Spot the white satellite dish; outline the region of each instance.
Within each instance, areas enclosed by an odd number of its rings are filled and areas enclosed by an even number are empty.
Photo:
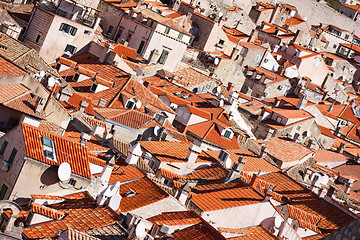
[[[69,163],[65,162],[64,162],[62,163],[61,163],[58,169],[58,177],[60,180],[61,181],[65,181],[69,180],[69,179],[71,175],[71,167]]]
[[[278,215],[278,216],[275,217],[274,223],[276,228],[278,228],[282,225],[281,224],[283,221],[282,217]]]
[[[145,229],[145,225],[141,222],[138,224],[137,225],[135,232],[135,233],[138,238],[142,238],[145,237],[146,232]]]
[[[219,58],[215,58],[214,63],[216,65],[218,65],[220,61]]]
[[[121,200],[121,196],[119,194],[115,194],[115,195],[111,197],[108,205],[112,210],[117,211],[119,208]]]
[[[56,80],[52,77],[51,76],[48,80],[48,87],[50,87],[50,88],[54,86],[56,82]]]
[[[155,126],[153,132],[154,130],[154,135],[156,136],[160,135],[159,134],[160,127],[159,126]]]
[[[136,70],[136,76],[140,76],[143,75],[143,70],[140,68]]]
[[[223,14],[222,12],[219,12],[219,16],[220,18],[224,15]]]
[[[136,108],[139,108],[137,109],[141,108],[142,104],[142,103],[139,99],[136,103]]]
[[[217,94],[220,94],[221,90],[221,86],[217,86],[216,90]]]
[[[225,167],[228,169],[230,169],[232,164],[232,162],[230,158],[227,158],[225,163]]]
[[[45,73],[46,75],[45,71],[40,71],[40,73],[39,73],[41,78],[45,77]]]

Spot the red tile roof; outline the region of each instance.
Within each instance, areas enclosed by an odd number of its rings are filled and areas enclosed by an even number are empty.
[[[72,173],[88,178],[90,178],[91,174],[88,157],[88,152],[87,148],[77,143],[67,139],[64,137],[45,131],[40,130],[28,124],[22,123],[21,125],[23,137],[24,142],[26,151],[26,155],[31,158],[45,163],[54,166],[58,166],[62,163],[65,162],[69,163],[71,167]],[[54,141],[54,147],[56,155],[57,162],[53,161],[49,159],[45,158],[43,149],[42,144],[42,136],[50,138]]]
[[[173,79],[178,83],[188,87],[191,86],[195,86],[204,83],[209,82],[214,80],[213,78],[197,71],[192,68],[184,68],[173,73],[174,75],[178,77],[178,79]]]
[[[0,76],[17,75],[28,75],[28,73],[24,70],[10,61],[5,58],[1,56],[0,57],[0,67],[1,65],[0,72]]]
[[[235,28],[228,28],[224,26],[223,25],[223,30],[225,33],[228,39],[232,42],[238,44],[241,40],[248,39],[249,37],[248,35],[240,31]]]
[[[283,139],[281,138],[275,137],[268,140],[257,140],[256,142],[260,147],[265,146],[269,149],[269,150],[268,154],[282,161],[283,162],[288,162],[299,161],[303,158],[309,155],[314,153],[313,151],[305,147],[298,143]],[[264,143],[265,144],[260,144],[260,143]],[[291,153],[290,155],[288,154]]]
[[[64,212],[65,216],[59,220],[42,223],[32,226],[26,227],[23,229],[23,233],[27,238],[32,239],[46,238],[55,237],[58,231],[59,230],[74,229],[81,232],[106,226],[118,221],[120,221],[120,217],[107,206],[97,206],[95,201],[85,192],[75,194],[66,196],[67,201],[46,206],[54,211],[59,211]]]
[[[154,157],[160,161],[165,162],[186,162],[187,160],[186,158],[189,151],[190,142],[181,142],[173,141],[175,142],[157,141],[139,141],[140,145]],[[206,154],[202,152],[198,157],[196,161],[203,162],[211,162],[215,161]]]
[[[203,221],[199,215],[196,212],[192,211],[179,211],[177,212],[166,212],[161,214],[147,219],[149,221],[153,223],[153,224],[160,225],[165,224],[169,226],[184,225],[189,225],[201,223]]]
[[[119,44],[117,44],[113,50],[113,52],[114,52],[123,58],[131,60],[131,59],[135,59],[138,55],[135,49]]]
[[[292,200],[290,206],[292,210],[290,217],[301,221],[300,225],[315,230],[319,229],[322,231],[332,232],[348,224],[353,220],[352,218],[325,201],[320,199],[314,194],[309,192],[309,190],[284,173],[280,172],[275,173],[271,173],[260,177],[275,187],[274,191]],[[314,219],[321,219],[318,225],[316,229],[313,225]]]
[[[347,157],[334,151],[323,149],[319,150],[315,150],[315,155],[314,160],[317,162],[333,162],[342,161],[346,162],[348,159]]]
[[[49,218],[51,218],[55,220],[57,220],[61,219],[65,215],[62,211],[50,208],[40,204],[36,203],[33,202],[31,205],[31,210],[33,213],[37,213]]]
[[[227,228],[219,227],[218,229],[220,232],[229,233],[241,234],[242,236],[238,237],[234,237],[230,239],[232,240],[260,240],[264,239],[271,240],[269,239],[277,240],[281,239],[272,234],[269,230],[262,226],[258,226],[256,227],[252,227],[244,229],[239,229]]]
[[[243,188],[239,188],[227,189],[208,193],[193,195],[190,200],[190,201],[202,211],[206,212],[207,211],[212,211],[236,207],[253,204],[260,203],[265,199],[260,193],[249,187],[245,187]]]
[[[200,223],[187,228],[182,229],[171,234],[173,236],[172,239],[177,240],[226,240],[226,238],[221,235],[217,230],[208,223],[205,220]]]

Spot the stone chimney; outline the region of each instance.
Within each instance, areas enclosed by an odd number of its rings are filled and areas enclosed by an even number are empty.
[[[238,178],[239,178],[240,174],[242,171],[244,167],[247,160],[245,159],[247,158],[239,157],[238,162],[233,164],[232,168],[225,179],[226,182],[234,180]]]
[[[253,29],[248,40],[248,42],[254,42],[258,36],[258,30],[257,29]]]
[[[337,148],[337,152],[341,154],[342,154],[345,148],[346,144],[342,142],[341,142],[339,147]]]
[[[265,193],[264,191],[265,197],[264,202],[267,201],[271,200],[270,199],[273,195],[274,194],[272,186],[268,189],[265,189]]]
[[[297,141],[300,135],[299,133],[295,133],[293,137],[292,141],[295,142]]]
[[[58,101],[63,102],[67,102],[69,99],[73,94],[73,93],[70,87],[66,86],[65,87],[61,87],[59,92],[60,94],[58,100]]]
[[[346,186],[344,192],[347,194],[349,194],[354,182],[354,180],[352,179],[348,179],[347,183],[344,185]]]
[[[264,157],[268,154],[269,150],[266,146],[262,146],[260,151],[259,158],[266,158]]]
[[[228,92],[232,92],[233,88],[233,86],[232,82],[228,82],[227,90]]]
[[[281,100],[279,100],[276,96],[274,103],[274,107],[279,107]]]
[[[130,165],[134,165],[137,164],[138,161],[142,154],[141,145],[138,143],[137,143],[129,148],[129,153],[125,161],[126,163]]]
[[[318,197],[320,198],[324,198],[326,196],[327,192],[327,191],[324,187],[320,187],[318,191]]]
[[[80,105],[79,111],[80,113],[84,113],[84,110],[88,107],[89,103],[86,101],[82,100],[81,99],[80,103],[79,107]]]
[[[115,164],[115,157],[113,156],[105,165],[102,170],[102,171],[99,176],[101,181],[102,185],[107,187],[109,182],[112,171]]]
[[[328,112],[332,112],[334,107],[335,102],[333,102],[330,107],[329,106]]]
[[[342,132],[343,134],[344,129],[339,126],[337,127],[336,128],[334,132],[334,135],[337,136],[341,136]]]
[[[268,139],[274,136],[275,136],[275,130],[274,130],[270,128],[266,130],[268,131],[267,132],[266,139]]]
[[[239,49],[238,49],[235,47],[234,47],[231,53],[230,58],[231,60],[235,61],[235,60],[239,53]]]
[[[307,148],[311,149],[313,142],[313,140],[311,139],[308,140]]]
[[[144,2],[144,0],[139,0],[136,5],[136,9],[139,10],[140,10],[141,7]]]
[[[307,99],[307,95],[306,94],[302,94],[300,97],[299,103],[298,101],[296,108],[297,106],[297,109],[302,110],[306,105],[308,101]]]
[[[173,4],[172,8],[174,11],[178,11],[180,6],[181,6],[181,0],[175,0]]]
[[[44,108],[45,104],[45,98],[39,97],[36,102],[35,105],[35,112],[39,114],[41,114],[41,112]]]
[[[329,190],[328,190],[326,195],[330,198],[332,198],[333,195],[335,191],[335,188],[333,186],[329,186]]]
[[[87,140],[88,142],[91,138],[91,135],[88,134],[84,132],[83,131],[80,135],[80,144],[86,146]]]
[[[189,147],[189,149],[186,159],[187,159],[187,163],[192,164],[194,164],[196,161],[199,154],[201,154],[202,150],[200,147],[192,143],[191,143]]]
[[[97,199],[97,205],[102,206],[106,204],[109,204],[110,198],[116,195],[120,196],[119,197],[120,200],[121,198],[121,197],[119,193],[121,183],[118,180],[116,183],[106,187],[106,189],[101,192],[98,196]],[[112,209],[115,211],[118,209]]]

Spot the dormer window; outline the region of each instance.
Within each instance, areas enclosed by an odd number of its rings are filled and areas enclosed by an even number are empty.
[[[226,138],[230,139],[231,138],[233,134],[231,130],[225,130],[223,136]]]
[[[97,88],[97,84],[95,83],[93,83],[90,89],[91,92],[95,92]]]
[[[133,99],[129,99],[126,103],[125,107],[128,109],[133,109],[135,105],[135,101]]]
[[[167,116],[165,116],[161,114],[157,113],[156,115],[155,113],[155,118],[162,126],[165,121],[166,117]]]
[[[42,141],[42,144],[44,155],[45,158],[53,161],[57,162],[56,156],[55,154],[54,143],[52,139],[44,136],[41,137]]]
[[[78,80],[80,76],[79,73],[75,73],[73,79],[74,82],[78,82],[76,81]]]

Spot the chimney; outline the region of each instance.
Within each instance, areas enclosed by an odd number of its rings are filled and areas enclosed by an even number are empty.
[[[265,113],[265,108],[263,107],[261,107],[261,111],[259,115],[258,116],[257,121],[262,121],[263,118]]]
[[[339,147],[337,148],[337,152],[341,154],[342,154],[345,148],[346,144],[342,142],[341,142]]]
[[[121,199],[121,197],[119,193],[121,183],[118,180],[116,183],[106,187],[106,189],[101,192],[98,196],[97,199],[97,205],[102,206],[106,204],[109,204],[111,197],[118,195],[118,198]],[[116,211],[119,209],[114,209],[112,210]],[[111,207],[111,206],[112,205],[108,206]]]
[[[232,82],[228,82],[227,91],[232,92],[233,88]]]
[[[305,170],[304,182],[307,182],[309,179],[312,171],[307,168]]]
[[[300,39],[301,33],[300,29],[299,31],[298,29],[296,33],[295,34],[295,35],[292,40],[292,43],[294,43],[298,44]]]
[[[189,149],[186,159],[187,159],[187,163],[192,164],[194,164],[196,161],[199,154],[201,154],[202,150],[200,147],[192,143],[191,143],[189,147]]]
[[[186,15],[186,23],[190,23],[191,21],[192,13],[190,12],[189,11]]]
[[[328,112],[332,112],[334,107],[335,102],[333,102],[330,107],[329,106]]]
[[[234,61],[238,55],[239,53],[239,49],[238,49],[235,47],[234,47],[230,56],[230,59]]]
[[[138,143],[137,143],[129,148],[129,153],[125,161],[126,163],[130,165],[134,165],[137,164],[138,161],[142,154],[143,153],[141,149],[141,145]]]
[[[254,29],[253,29],[248,40],[248,42],[254,42],[258,36],[258,30]]]
[[[231,181],[236,179],[239,178],[240,174],[242,171],[247,160],[245,159],[247,158],[239,157],[238,162],[233,164],[232,168],[225,179],[225,182]]]
[[[328,192],[327,190],[327,194],[326,194],[329,198],[333,198],[332,197],[335,191],[335,188],[332,186],[330,186]]]
[[[174,11],[178,11],[180,6],[181,6],[181,0],[175,0],[173,4],[172,8]]]
[[[148,90],[150,87],[150,82],[146,81],[144,81],[143,84]]]
[[[300,97],[299,103],[298,101],[296,108],[297,106],[297,109],[302,110],[306,105],[308,101],[307,99],[307,95],[306,94],[302,94]]]
[[[41,114],[42,109],[43,110],[45,103],[45,99],[41,97],[38,97],[38,98],[35,105],[35,112],[39,114]]]
[[[354,180],[352,179],[348,179],[347,183],[345,185],[346,187],[344,191],[346,194],[349,194],[354,182]]]
[[[84,146],[86,146],[87,140],[88,142],[91,138],[91,135],[88,134],[84,132],[83,131],[80,135],[80,144]]]
[[[73,93],[70,87],[66,86],[61,88],[60,89],[60,95],[58,99],[61,102],[67,102],[69,99],[73,94]]]
[[[266,202],[270,200],[270,199],[273,195],[274,194],[272,186],[271,185],[269,189],[265,189],[265,190],[264,192],[265,196],[264,203],[266,200]]]
[[[88,107],[89,103],[87,101],[81,100],[80,103],[80,107],[79,111],[80,113],[84,113],[84,110]]]
[[[270,151],[269,150],[266,146],[262,146],[260,151],[259,158],[265,158],[266,154]]]
[[[136,5],[136,9],[139,10],[140,10],[141,6],[144,2],[144,0],[139,0]]]
[[[275,131],[274,130],[269,128],[267,131],[266,139],[268,139],[274,136],[275,136]]]
[[[344,129],[339,126],[337,127],[336,128],[334,132],[334,135],[337,136],[341,136],[342,132],[343,134]]]
[[[295,133],[292,140],[294,142],[296,142],[300,135],[299,133]]]
[[[97,107],[105,107],[107,102],[105,99],[101,98],[98,100],[98,104]]]
[[[105,186],[105,188],[107,187],[109,182],[112,171],[115,164],[115,157],[113,156],[105,165],[102,170],[99,177],[100,177],[100,179],[102,186]]]
[[[274,107],[279,107],[281,101],[276,97],[274,103]]]
[[[308,140],[307,148],[311,149],[312,143],[313,145],[313,140],[311,139]]]
[[[326,189],[322,187],[320,189],[319,187],[318,194],[319,199],[320,198],[324,198],[327,193]]]

